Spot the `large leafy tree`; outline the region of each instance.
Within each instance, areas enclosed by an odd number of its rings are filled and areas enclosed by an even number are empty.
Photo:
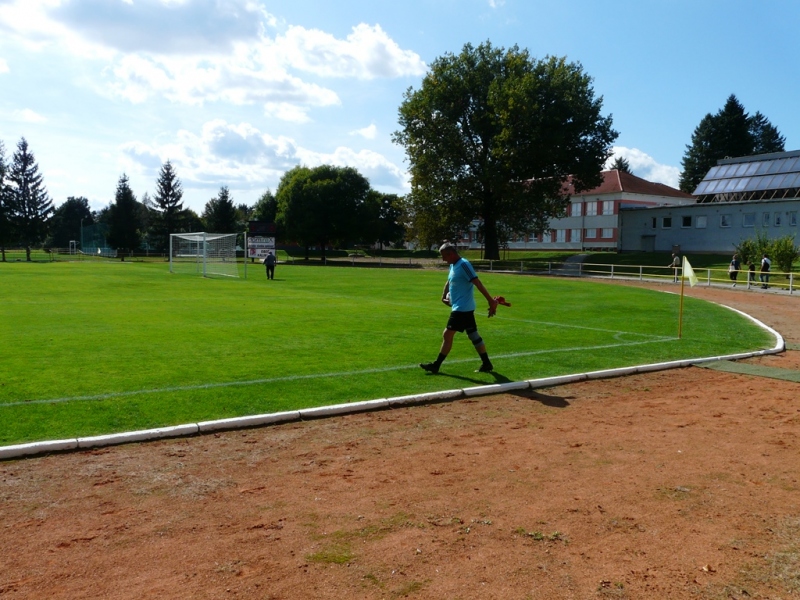
[[[109,207],[108,220],[109,228],[107,239],[110,246],[116,248],[123,261],[126,251],[133,251],[140,247],[142,238],[141,229],[142,208],[130,187],[127,175],[123,173],[118,182],[114,201]]]
[[[733,93],[727,100],[723,108],[714,115],[706,114],[692,134],[692,144],[688,145],[682,161],[683,170],[681,174],[679,186],[682,191],[692,193],[711,168],[716,165],[718,160],[727,157],[738,157],[758,154],[784,151],[785,139],[760,111],[750,116]]]
[[[281,179],[276,193],[277,205],[277,222],[286,238],[299,243],[306,248],[306,259],[309,255],[309,247],[318,243],[324,258],[325,247],[330,244],[341,244],[363,237],[365,202],[370,189],[369,181],[351,167],[338,167],[330,165],[323,165],[312,169],[301,165],[287,171]]]
[[[213,198],[206,203],[202,217],[205,224],[206,231],[218,233],[234,233],[240,231],[238,219],[237,209],[234,204],[227,186],[222,186],[219,191],[217,197]]]
[[[499,258],[499,226],[521,231],[545,231],[550,219],[563,213],[569,200],[563,186],[570,176],[577,192],[599,185],[602,168],[610,154],[610,145],[618,135],[612,128],[612,119],[601,115],[602,98],[595,98],[590,78],[579,64],[553,57],[537,60],[516,46],[504,51],[486,42],[476,47],[466,44],[459,55],[447,54],[435,60],[418,90],[408,89],[399,110],[400,130],[394,134],[394,140],[405,147],[410,167],[412,213],[421,217],[430,206],[446,221],[444,229],[465,229],[476,217],[482,219],[487,258]]]
[[[68,247],[71,241],[80,240],[82,226],[93,225],[94,220],[87,197],[70,197],[56,208],[50,221],[50,233],[47,243],[50,247],[63,248]]]
[[[385,194],[371,189],[367,196],[365,204],[366,214],[366,225],[362,241],[368,244],[379,243],[381,248],[385,245],[393,245],[402,242],[405,234],[405,228],[402,223],[403,217],[401,198],[394,194]]]
[[[8,178],[10,185],[8,192],[10,213],[13,230],[18,240],[26,248],[26,260],[31,261],[31,248],[42,242],[47,235],[49,218],[53,211],[53,206],[43,182],[43,177],[39,172],[39,168],[26,140],[22,138],[18,143],[8,170]]]
[[[169,234],[182,231],[186,215],[183,208],[182,199],[183,193],[181,183],[173,166],[169,160],[161,166],[156,185],[156,191],[152,199],[155,216],[153,220],[154,237],[153,242],[164,248],[169,248]]]
[[[264,192],[256,203],[253,208],[252,215],[253,220],[258,221],[275,222],[277,213],[277,199],[270,189]]]
[[[456,239],[459,233],[463,228],[459,219],[448,219],[444,213],[446,206],[427,195],[416,195],[413,191],[405,196],[401,203],[403,212],[401,217],[406,228],[405,237],[407,241],[414,242],[420,247],[429,250],[441,244],[442,240]]]

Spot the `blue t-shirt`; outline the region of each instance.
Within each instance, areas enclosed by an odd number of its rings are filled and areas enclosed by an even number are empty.
[[[451,307],[452,311],[457,311],[461,312],[474,311],[476,308],[473,291],[474,285],[472,281],[478,277],[470,262],[461,257],[456,263],[450,265],[450,269],[448,278]]]

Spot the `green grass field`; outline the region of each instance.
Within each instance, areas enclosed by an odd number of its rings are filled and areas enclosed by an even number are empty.
[[[480,362],[466,336],[459,334],[441,375],[427,375],[416,364],[435,359],[449,310],[438,301],[446,275],[444,270],[364,269],[278,265],[275,281],[266,281],[262,268],[250,268],[248,280],[170,274],[166,263],[60,263],[0,264],[0,338],[4,343],[0,371],[0,444],[101,434],[223,418],[664,361],[762,349],[774,343],[766,333],[732,311],[686,297],[682,339],[677,339],[678,295],[584,281],[487,273],[480,275],[491,293],[505,295],[514,306],[500,307],[497,319],[485,319],[485,303],[478,293],[479,326],[497,371],[491,374],[473,373]]]

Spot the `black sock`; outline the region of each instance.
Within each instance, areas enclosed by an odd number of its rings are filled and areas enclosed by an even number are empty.
[[[483,364],[490,364],[490,362],[487,352],[479,353],[481,359]]]
[[[439,354],[435,362],[438,368],[441,365],[446,358],[446,354],[439,353]]]

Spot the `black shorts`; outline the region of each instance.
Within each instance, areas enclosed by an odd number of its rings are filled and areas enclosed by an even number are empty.
[[[473,330],[477,330],[477,326],[474,315],[474,311],[452,311],[447,324],[446,329],[461,332]]]

